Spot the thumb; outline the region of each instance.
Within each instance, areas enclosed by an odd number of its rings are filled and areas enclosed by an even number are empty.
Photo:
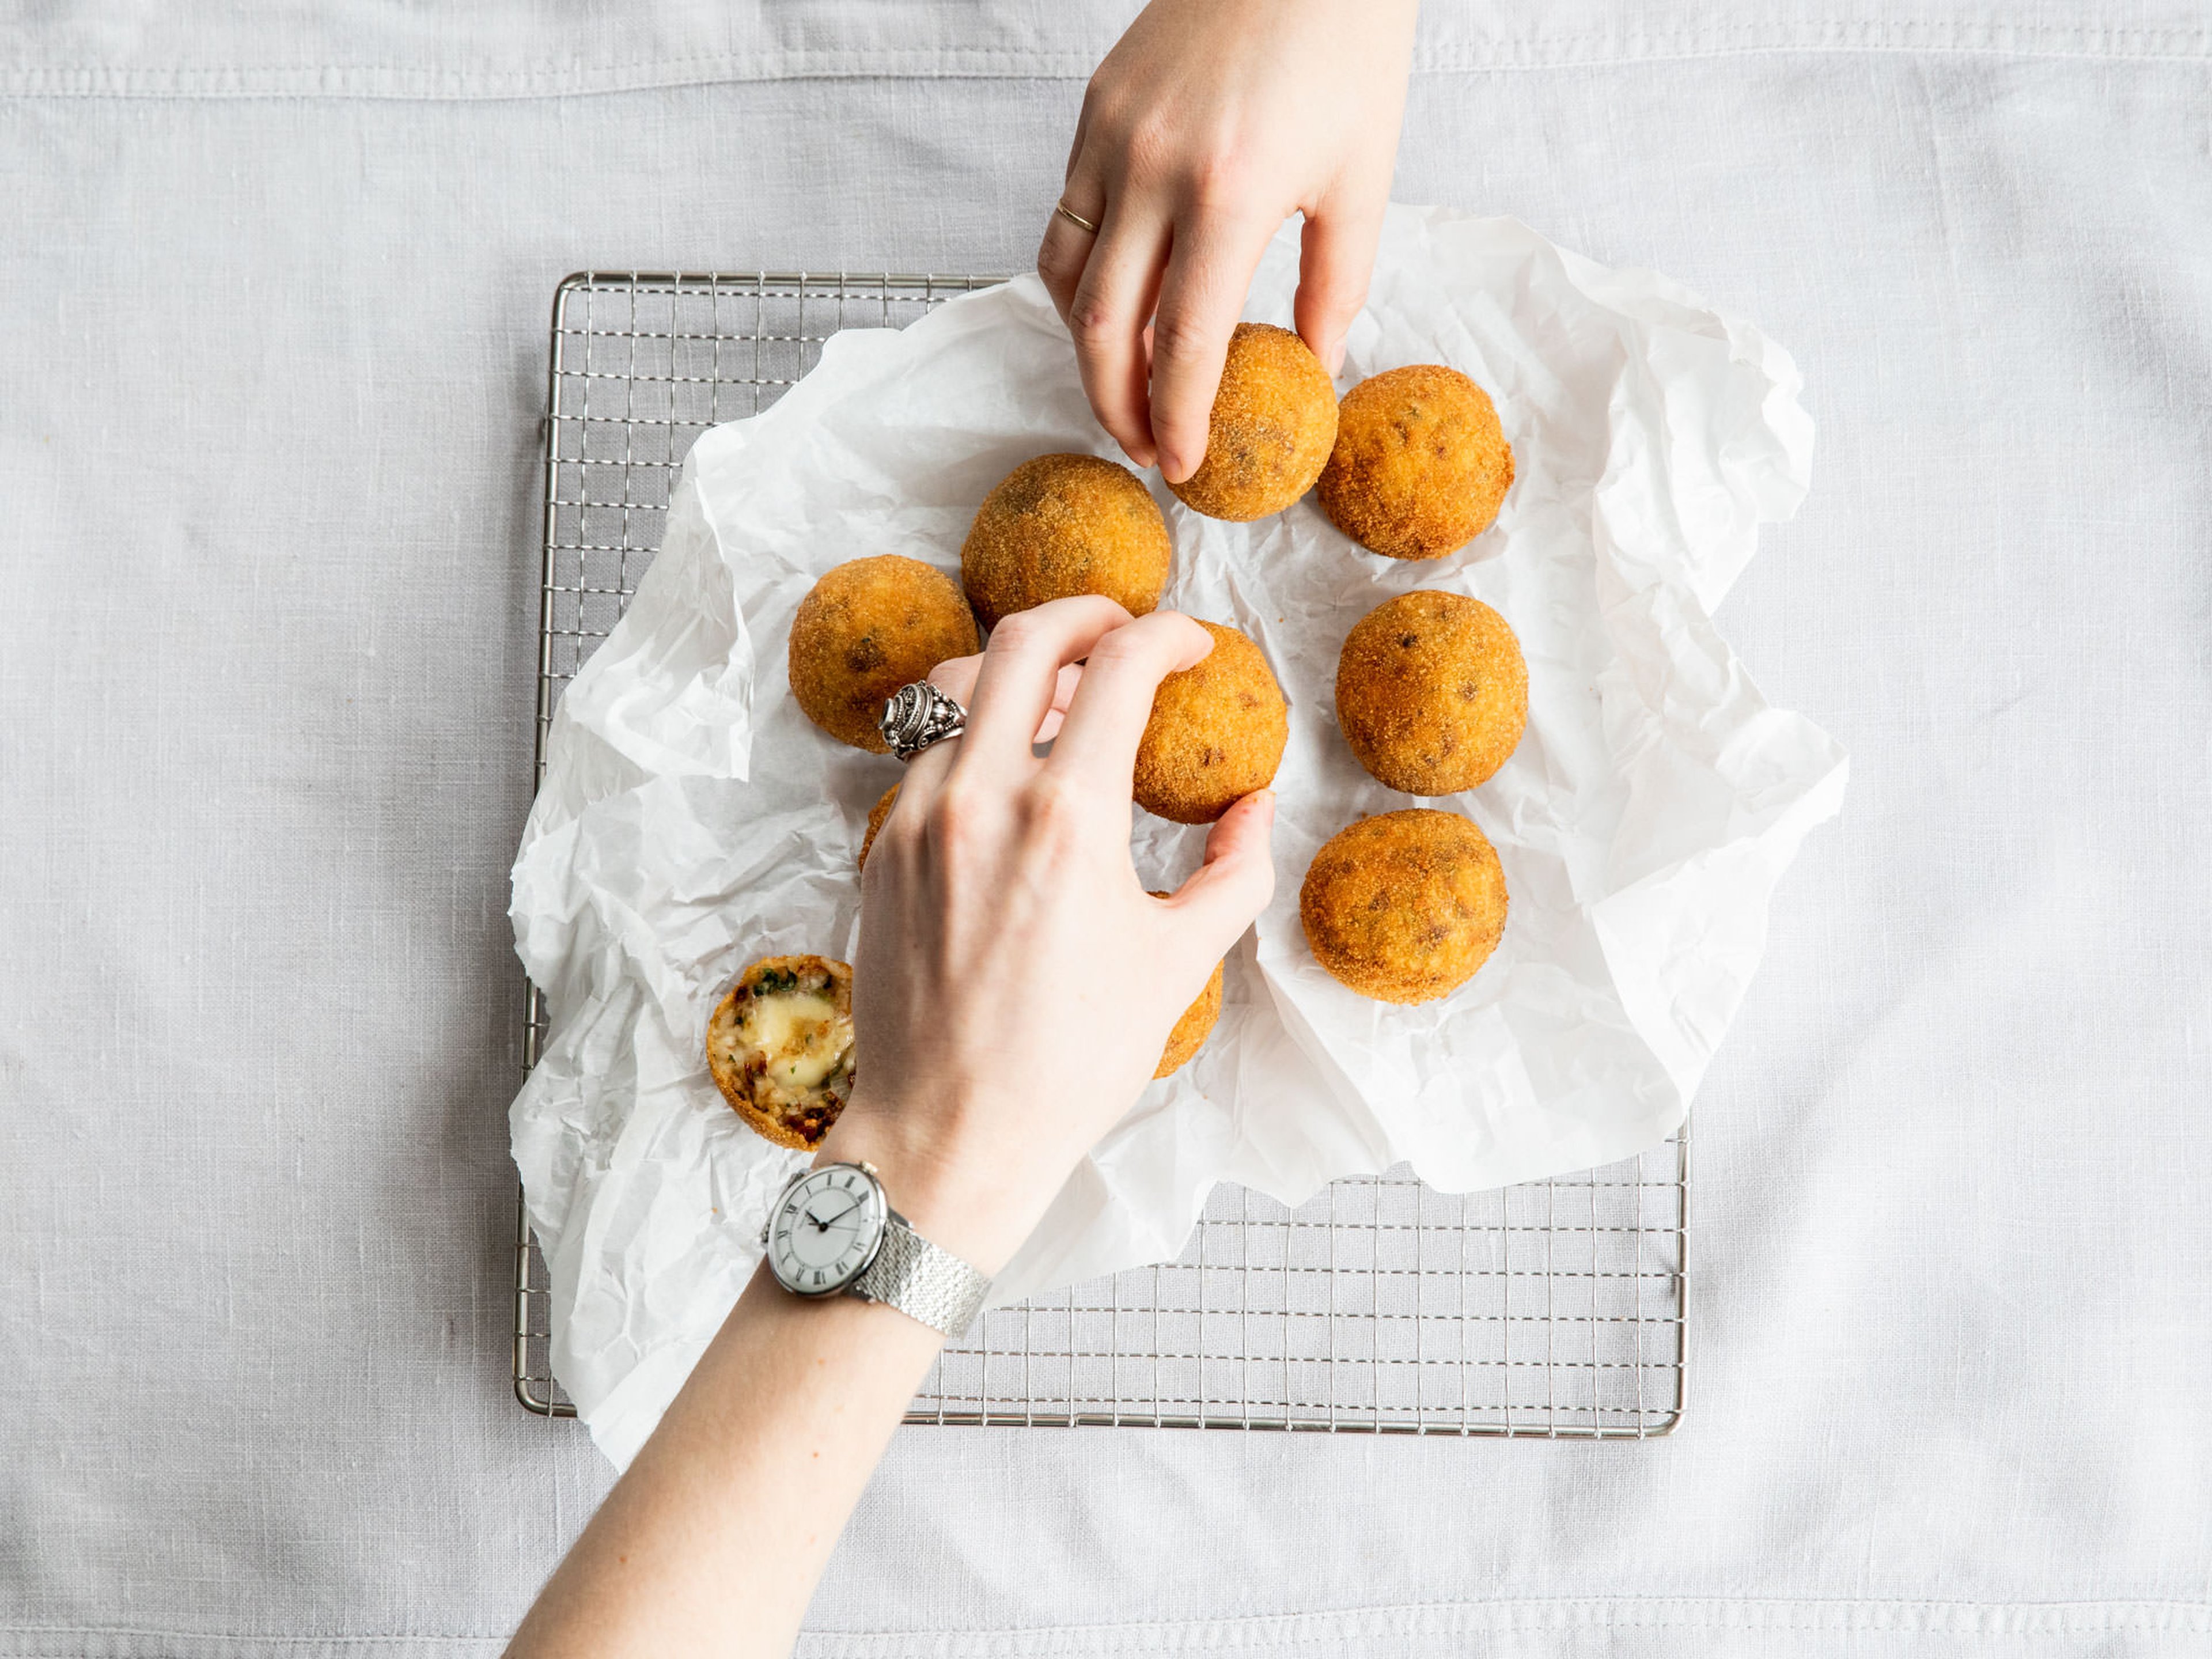
[[[1302,234],[1300,277],[1293,310],[1297,331],[1333,377],[1340,368],[1345,336],[1365,301],[1382,228],[1383,204],[1348,204],[1334,196],[1306,219]]]
[[[1170,903],[1200,934],[1210,958],[1224,955],[1266,907],[1273,894],[1274,875],[1271,855],[1271,833],[1274,813],[1274,792],[1262,789],[1237,801],[1213,826],[1207,838],[1205,862],[1176,892]]]

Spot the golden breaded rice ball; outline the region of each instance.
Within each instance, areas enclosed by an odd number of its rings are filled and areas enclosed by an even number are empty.
[[[1297,333],[1273,325],[1242,323],[1234,330],[1218,391],[1212,407],[1206,449],[1199,468],[1185,481],[1168,487],[1192,509],[1213,519],[1247,522],[1277,513],[1294,503],[1312,487],[1328,460],[1338,428],[1337,401],[1329,375]]]
[[[1320,504],[1336,527],[1370,550],[1401,560],[1438,558],[1464,545],[1493,522],[1514,476],[1513,455],[1489,396],[1468,377],[1443,365],[1418,365],[1387,371],[1362,382],[1343,398],[1331,455],[1320,477]]]
[[[1364,997],[1399,1004],[1419,1004],[1445,995],[1469,980],[1493,951],[1502,935],[1509,905],[1502,866],[1488,839],[1472,821],[1456,813],[1416,808],[1362,819],[1338,833],[1315,854],[1301,888],[1299,915],[1315,959],[1340,982]]]
[[[1176,823],[1195,823],[1216,821],[1240,798],[1272,783],[1288,738],[1287,704],[1259,647],[1236,629],[1200,621],[1215,642],[1208,654],[1191,668],[1169,674],[1160,684],[1138,751],[1133,781],[1133,798],[1146,810]]]
[[[1057,453],[1024,462],[995,486],[975,516],[962,551],[963,581],[967,597],[983,628],[993,628],[1005,617],[1060,598],[1097,593],[1114,599],[1134,617],[1154,610],[1168,574],[1171,551],[1169,533],[1158,504],[1135,475],[1115,462],[1088,455]]]
[[[975,653],[981,648],[977,627],[958,586],[941,571],[912,558],[887,555],[848,561],[825,573],[799,605],[791,627],[787,667],[793,694],[807,717],[837,740],[878,754],[888,751],[878,726],[884,704],[901,686],[923,679],[939,661]]]
[[[1431,798],[1473,788],[1490,778],[1514,751],[1526,728],[1528,672],[1516,638],[1498,611],[1471,596],[1422,589],[1386,601],[1353,627],[1342,646],[1334,690],[1340,725],[1348,745],[1368,773],[1391,788]]]
[[[849,1100],[854,1075],[851,1008],[852,972],[848,964],[817,955],[766,957],[748,966],[710,1018],[706,1046],[710,1073],[730,1107],[757,1133],[777,1146],[804,1151],[817,1146]]]
[[[1157,1079],[1170,1075],[1194,1057],[1205,1042],[1217,1022],[1223,1005],[1225,963],[1218,963],[1204,988],[1177,1020],[1170,1035],[1153,1076]],[[1164,899],[1170,895],[1155,891],[1151,896]]]

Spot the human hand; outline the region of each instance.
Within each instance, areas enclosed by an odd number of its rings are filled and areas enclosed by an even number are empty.
[[[1169,481],[1180,483],[1199,466],[1230,337],[1265,245],[1291,211],[1305,216],[1294,325],[1333,375],[1340,363],[1343,336],[1364,300],[1395,162],[1410,58],[1416,0],[1152,0],[1092,76],[1073,139],[1061,204],[1097,228],[1095,235],[1055,211],[1040,247],[1036,266],[1074,340],[1085,391],[1100,422],[1139,466],[1158,463]]]
[[[875,1163],[896,1206],[923,1234],[992,1273],[1019,1247],[1080,1158],[1131,1106],[1152,1076],[1170,1027],[1272,895],[1271,793],[1247,796],[1212,828],[1203,866],[1164,902],[1146,894],[1129,855],[1130,790],[1135,754],[1160,678],[1204,658],[1212,641],[1188,617],[1161,611],[1134,622],[1112,600],[1083,596],[1053,602],[1002,621],[982,655],[941,664],[931,678],[969,708],[966,732],[915,757],[866,862],[854,993],[855,1090],[822,1148],[823,1159]],[[1048,757],[1036,757],[1031,738],[1052,722],[1056,702],[1066,710]]]

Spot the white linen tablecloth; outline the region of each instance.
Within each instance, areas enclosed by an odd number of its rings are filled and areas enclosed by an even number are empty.
[[[1740,583],[1721,620],[1771,697],[1831,728],[1854,756],[1852,795],[1784,884],[1766,964],[1697,1105],[1688,1417],[1670,1440],[1601,1446],[1112,1431],[903,1431],[832,1563],[801,1649],[812,1655],[1233,1652],[2153,1655],[2212,1653],[2212,21],[2182,3],[1632,6],[1430,4],[1396,195],[1513,215],[1606,262],[1654,264],[1768,330],[1798,358],[1820,430],[1812,496]],[[0,33],[0,1656],[491,1654],[607,1480],[580,1431],[525,1416],[507,1393],[513,1178],[503,1119],[520,1057],[504,877],[528,797],[545,307],[572,267],[1021,269],[1054,196],[1083,80],[1127,8],[792,3],[566,8],[507,0],[449,23],[406,5],[15,12]]]

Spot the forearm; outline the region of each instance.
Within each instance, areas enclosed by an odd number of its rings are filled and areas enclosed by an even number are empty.
[[[772,1270],[757,1273],[651,1438],[541,1595],[509,1649],[516,1656],[777,1655],[787,1651],[836,1537],[943,1339],[896,1307],[840,1295],[804,1299],[782,1289],[805,1267],[815,1284],[861,1285],[887,1233],[887,1204],[952,1264],[902,1248],[887,1294],[912,1270],[961,1306],[1020,1246],[1076,1165],[1154,1077],[1169,1031],[1271,894],[1271,796],[1262,789],[1225,808],[1207,836],[1204,864],[1168,896],[1148,895],[1129,859],[1131,781],[1159,686],[1212,652],[1215,638],[1191,619],[1162,610],[1134,621],[1112,599],[1079,594],[1002,621],[984,655],[937,665],[969,714],[961,732],[914,755],[862,874],[865,917],[853,980],[854,1091],[818,1150],[823,1161],[873,1165],[881,1189],[840,1170],[805,1174],[768,1218]],[[1082,665],[1048,757],[1035,749],[1066,670]],[[818,1213],[805,1194],[840,1196]]]
[[[540,1596],[508,1650],[518,1659],[577,1655],[678,1659],[686,1655],[784,1655],[837,1536],[943,1339],[892,1308],[842,1296],[812,1303],[784,1292],[763,1269],[744,1291],[659,1426]]]
[[[902,1311],[845,1295],[805,1299],[781,1289],[765,1267],[757,1272],[659,1425],[543,1593],[508,1650],[517,1658],[782,1655],[787,1651],[835,1541],[944,1339]],[[969,1146],[963,1124],[993,1104],[987,1085],[908,1091],[896,1101],[858,1093],[823,1145],[818,1162],[865,1161],[878,1170],[894,1204],[916,1230],[987,1273],[995,1273],[1030,1229],[1065,1171],[1032,1172],[1000,1134],[995,1153]]]

